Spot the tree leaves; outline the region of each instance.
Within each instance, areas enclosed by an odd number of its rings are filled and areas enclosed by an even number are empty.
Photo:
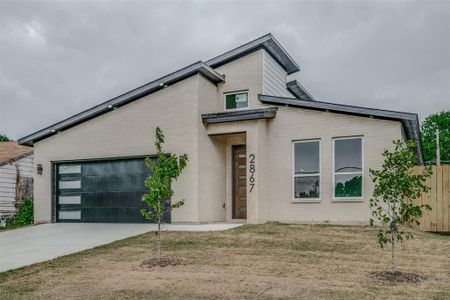
[[[143,195],[142,200],[145,201],[148,207],[147,209],[141,209],[141,215],[145,218],[152,221],[162,222],[164,214],[175,208],[178,208],[185,204],[183,199],[177,202],[170,201],[174,193],[172,189],[172,184],[181,174],[183,170],[187,165],[188,159],[188,155],[184,154],[178,157],[177,155],[173,154],[170,155],[164,152],[162,147],[165,141],[165,137],[162,130],[158,127],[155,130],[155,138],[156,136],[155,146],[157,153],[156,160],[146,157],[145,162],[148,168],[152,171],[152,175],[145,180],[144,184],[149,190],[149,192]]]
[[[430,162],[436,162],[436,130],[439,129],[441,154],[441,161],[444,163],[450,163],[450,111],[442,111],[442,112],[430,115],[422,122],[421,127],[422,146],[425,159],[425,161]]]
[[[398,140],[394,141],[395,149],[392,151],[384,150],[382,154],[385,159],[380,170],[369,170],[372,181],[375,185],[372,197],[369,201],[369,207],[374,218],[369,223],[372,227],[377,219],[385,227],[379,231],[377,238],[378,242],[382,248],[389,242],[402,241],[413,237],[411,233],[402,231],[402,225],[420,224],[419,220],[423,213],[423,209],[431,209],[430,205],[414,205],[411,200],[419,197],[422,192],[426,192],[430,189],[425,185],[426,179],[432,174],[431,167],[425,167],[423,174],[414,174],[412,170],[417,163],[416,156],[414,152],[415,147],[415,143],[410,140],[405,144]],[[387,238],[390,234],[391,239]]]

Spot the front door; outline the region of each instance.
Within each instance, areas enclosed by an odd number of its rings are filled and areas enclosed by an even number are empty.
[[[233,213],[232,214],[234,219],[247,219],[247,193],[246,154],[246,146],[244,145],[242,146],[233,146],[233,176],[233,206],[232,204]]]

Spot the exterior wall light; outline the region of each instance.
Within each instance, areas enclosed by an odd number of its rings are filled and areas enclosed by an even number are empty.
[[[42,164],[37,164],[37,174],[42,175],[43,173],[43,168]]]

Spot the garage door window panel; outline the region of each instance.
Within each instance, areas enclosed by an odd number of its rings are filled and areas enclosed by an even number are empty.
[[[81,220],[81,211],[79,210],[60,210],[58,213],[58,218],[61,220]]]
[[[58,170],[59,174],[80,174],[81,172],[81,165],[79,164],[60,164]]]
[[[81,195],[60,195],[58,199],[59,199],[58,203],[61,205],[68,205],[81,204]]]

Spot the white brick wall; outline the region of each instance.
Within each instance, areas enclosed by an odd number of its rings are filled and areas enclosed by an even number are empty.
[[[187,153],[190,161],[183,174],[174,185],[176,199],[186,198],[186,204],[172,213],[172,222],[199,222],[197,197],[198,169],[198,128],[199,116],[197,110],[197,99],[198,80],[205,80],[199,76],[193,76],[174,85],[86,122],[43,140],[34,145],[35,165],[42,164],[44,170],[42,175],[35,174],[35,222],[47,222],[51,220],[51,161],[154,154],[154,131],[156,126],[160,126],[166,136],[165,151],[178,154]]]
[[[180,178],[174,185],[175,199],[185,198],[186,205],[172,213],[172,222],[206,222],[231,220],[231,145],[247,143],[247,154],[254,153],[256,157],[256,186],[252,193],[247,195],[248,209],[248,222],[254,223],[270,221],[293,222],[312,222],[365,223],[369,217],[368,203],[373,187],[368,175],[369,168],[380,167],[382,160],[381,153],[385,147],[391,147],[393,139],[402,137],[401,123],[397,122],[280,106],[275,119],[227,123],[203,126],[200,114],[224,111],[223,93],[240,90],[249,90],[249,108],[268,107],[258,101],[257,95],[263,93],[263,51],[260,50],[218,68],[218,72],[225,74],[225,82],[215,86],[200,76],[193,76],[165,89],[36,143],[34,148],[35,158],[34,164],[43,164],[44,175],[35,175],[35,217],[37,222],[51,221],[51,161],[154,154],[154,128],[160,125],[166,136],[166,151],[179,154],[186,153],[191,157],[188,166]],[[364,135],[364,198],[362,202],[342,203],[332,202],[332,137]],[[306,139],[321,138],[321,203],[292,203],[292,140]],[[246,133],[237,135],[209,136],[216,134],[239,133]]]

